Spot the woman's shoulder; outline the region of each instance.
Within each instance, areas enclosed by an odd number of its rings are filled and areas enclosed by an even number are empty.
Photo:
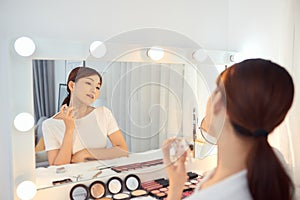
[[[100,107],[95,108],[96,111],[100,113],[106,113],[104,114],[111,113],[111,110],[108,108],[104,106],[100,106]]]

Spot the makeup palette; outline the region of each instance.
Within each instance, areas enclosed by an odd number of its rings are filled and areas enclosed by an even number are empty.
[[[166,179],[156,179],[158,180],[149,181],[141,183],[142,188],[147,191],[150,195],[158,199],[164,199],[167,197],[169,190],[169,181]],[[202,177],[202,176],[192,172],[188,172],[187,174],[189,178],[185,183],[183,190],[182,198],[184,198],[190,195],[197,186],[197,185],[201,179],[199,177],[203,178]]]
[[[127,171],[138,169],[146,167],[148,167],[156,165],[163,164],[163,159],[158,159],[149,161],[146,162],[136,163],[125,165],[112,167],[111,169],[118,173],[122,172]]]

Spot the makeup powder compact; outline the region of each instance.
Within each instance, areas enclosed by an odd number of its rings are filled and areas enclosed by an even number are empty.
[[[88,189],[85,185],[81,184],[78,184],[76,185],[71,189],[70,194],[70,199],[73,200],[87,200],[89,195]]]
[[[139,197],[147,195],[149,193],[146,190],[142,189],[140,189],[141,185],[141,182],[138,176],[133,174],[130,174],[125,177],[124,183],[127,190],[130,191],[131,196],[134,197]]]
[[[105,196],[106,194],[106,187],[104,183],[100,181],[96,181],[92,183],[89,188],[90,196],[94,199],[99,199]]]
[[[123,189],[123,183],[121,179],[117,177],[113,177],[109,179],[107,183],[107,188],[110,194],[112,194],[112,198],[115,200],[128,200],[130,199],[130,195],[127,193],[122,193]]]

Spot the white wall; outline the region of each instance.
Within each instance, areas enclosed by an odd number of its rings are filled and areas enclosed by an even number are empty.
[[[0,178],[0,184],[1,190],[0,199],[14,199],[14,178],[13,173],[18,174],[18,166],[12,166],[12,148],[17,149],[19,144],[25,147],[31,144],[24,144],[23,139],[29,143],[33,140],[27,136],[20,136],[12,127],[12,119],[18,112],[31,110],[31,107],[24,108],[25,104],[30,104],[32,100],[27,94],[29,90],[23,88],[31,85],[30,64],[25,60],[27,68],[23,69],[24,66],[15,66],[16,63],[25,63],[10,50],[14,41],[18,36],[27,35],[38,41],[48,40],[48,47],[37,44],[37,55],[45,56],[46,48],[53,48],[52,51],[60,52],[68,54],[68,59],[73,59],[72,51],[66,52],[55,48],[55,42],[67,41],[83,43],[88,43],[94,40],[105,40],[116,34],[138,28],[149,27],[159,27],[177,31],[189,37],[200,45],[210,49],[218,49],[244,51],[256,49],[256,53],[261,56],[268,57],[283,63],[291,62],[282,58],[282,53],[289,54],[289,49],[282,38],[286,38],[290,45],[289,33],[282,32],[289,24],[286,10],[288,1],[274,0],[255,1],[243,0],[221,0],[163,1],[156,0],[152,1],[144,1],[134,0],[130,1],[100,0],[78,1],[70,0],[60,1],[56,0],[48,1],[29,0],[25,1],[9,0],[1,0],[0,5],[0,44],[0,87],[1,91],[0,106],[1,110],[0,121],[1,125],[0,138]],[[74,55],[85,54],[87,50],[83,49],[78,53],[76,48]],[[24,165],[32,168],[33,162],[27,163],[24,156]],[[20,141],[11,143],[11,139],[16,136]],[[19,100],[23,94],[26,97],[21,104]],[[9,77],[15,77],[11,82]],[[22,153],[18,152],[17,157]],[[9,86],[13,83],[13,87]]]
[[[50,1],[44,1],[30,0],[26,1],[6,0],[1,0],[0,5],[1,43],[0,47],[1,63],[0,83],[1,93],[1,112],[0,153],[1,168],[0,172],[1,182],[1,190],[0,199],[15,199],[15,184],[25,179],[32,179],[32,175],[22,173],[34,167],[33,156],[33,137],[27,134],[19,134],[12,126],[13,117],[21,111],[32,112],[32,97],[30,97],[32,90],[30,59],[19,58],[11,49],[14,41],[17,37],[25,35],[33,38],[37,43],[37,50],[33,58],[47,58],[47,52],[56,52],[48,56],[55,59],[59,52],[68,54],[68,59],[74,59],[73,55],[87,55],[87,48],[66,52],[59,49],[55,49],[55,45],[65,41],[89,44],[93,40],[104,40],[116,34],[138,28],[149,27],[156,27],[170,29],[181,33],[209,49],[227,49],[227,34],[228,0],[215,0],[207,1],[203,0],[191,1],[150,1],[146,2],[137,0],[130,1],[102,0],[76,1],[67,0],[63,1],[54,0]],[[29,159],[25,156],[26,152],[30,152]],[[10,83],[9,76],[14,78]],[[182,45],[179,40],[177,45]]]

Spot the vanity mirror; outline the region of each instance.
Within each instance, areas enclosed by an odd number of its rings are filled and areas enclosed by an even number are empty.
[[[213,64],[209,62],[198,63],[191,57],[197,46],[190,41],[186,42],[187,38],[181,38],[176,34],[159,30],[146,30],[151,35],[161,35],[162,49],[166,50],[163,58],[158,61],[151,60],[147,55],[147,50],[152,46],[156,46],[158,42],[148,38],[152,38],[142,30],[130,35],[126,34],[116,37],[112,41],[108,41],[107,53],[102,59],[97,59],[89,55],[82,49],[89,49],[87,44],[56,42],[41,40],[37,42],[37,48],[45,49],[45,51],[38,52],[29,60],[25,60],[26,71],[24,79],[28,88],[33,88],[36,78],[33,74],[33,67],[39,62],[43,62],[55,69],[51,76],[47,76],[50,82],[54,80],[50,85],[55,89],[51,96],[55,99],[47,105],[56,112],[58,108],[60,93],[58,88],[64,84],[69,71],[75,66],[83,64],[83,59],[86,65],[99,71],[103,78],[99,99],[95,102],[95,106],[105,106],[111,109],[126,140],[130,153],[139,153],[160,148],[162,141],[171,136],[180,136],[192,140],[192,117],[193,109],[196,108],[198,117],[204,115],[206,101],[213,87],[215,78],[218,73]],[[31,136],[14,134],[17,139],[15,143],[16,167],[23,158],[20,150],[27,154],[33,155],[35,145],[39,141],[35,136],[42,136],[38,129],[43,117],[48,118],[52,113],[47,116],[36,116],[36,127]],[[33,105],[36,104],[33,90],[27,90],[26,98],[16,112],[29,109],[33,113]],[[22,169],[16,168],[16,175],[27,175],[28,179],[39,179],[39,173],[34,173],[31,163],[35,163],[33,158],[29,165]],[[42,148],[41,153],[35,152],[36,160],[45,159],[45,153]],[[36,167],[42,172],[48,164],[37,162]],[[26,137],[28,144],[20,145],[20,137]],[[18,77],[24,69],[18,71],[20,62],[16,61],[16,70]],[[50,186],[41,185],[37,182],[39,189]],[[72,180],[80,180],[80,172],[78,172],[79,177]],[[88,177],[93,178],[94,174],[91,173]],[[82,167],[90,168],[83,163]],[[139,38],[144,35],[144,40]],[[110,174],[101,174],[105,176]]]

